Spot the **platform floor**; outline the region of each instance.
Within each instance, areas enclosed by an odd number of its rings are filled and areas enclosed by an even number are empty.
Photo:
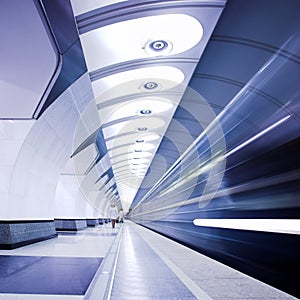
[[[59,232],[59,236],[53,239],[26,246],[13,250],[0,250],[0,299],[86,299],[93,300],[110,299],[114,300],[178,299],[182,300],[187,299],[216,300],[235,299],[239,300],[248,299],[298,299],[226,266],[132,222],[127,221],[123,224],[117,224],[115,229],[111,228],[111,223],[88,228],[77,233],[65,232]]]

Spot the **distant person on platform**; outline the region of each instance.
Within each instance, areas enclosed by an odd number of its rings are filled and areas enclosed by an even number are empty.
[[[121,208],[119,212],[119,222],[122,223],[124,222],[124,212],[122,208]]]
[[[114,203],[112,203],[109,211],[109,216],[111,220],[112,226],[112,228],[115,228],[116,219],[118,218],[118,210]]]

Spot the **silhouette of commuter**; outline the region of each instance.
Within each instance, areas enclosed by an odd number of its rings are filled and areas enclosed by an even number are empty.
[[[114,203],[112,203],[109,211],[109,216],[111,220],[112,224],[112,228],[115,228],[116,219],[118,218],[118,210]]]

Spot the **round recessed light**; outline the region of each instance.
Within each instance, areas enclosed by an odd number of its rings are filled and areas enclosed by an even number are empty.
[[[148,90],[152,90],[157,88],[160,86],[155,82],[148,82],[144,84],[143,87]]]
[[[140,131],[146,131],[149,129],[146,127],[138,127],[137,130]]]
[[[149,45],[149,47],[155,51],[161,51],[168,47],[168,42],[163,40],[158,40],[151,42]]]
[[[156,96],[153,95],[149,96],[140,96],[132,100],[127,101],[121,105],[114,111],[109,119],[111,121],[117,119],[135,115],[144,116],[150,117],[156,114],[160,114],[166,111],[171,110],[174,106],[173,102],[169,99]],[[143,126],[135,126],[138,127],[145,127]]]
[[[142,115],[148,115],[152,113],[153,112],[149,109],[143,109],[145,110],[141,110],[138,112]]]
[[[172,50],[173,46],[171,42],[167,40],[162,39],[158,39],[156,40],[152,40],[147,43],[144,48],[147,54],[162,55],[168,54]]]

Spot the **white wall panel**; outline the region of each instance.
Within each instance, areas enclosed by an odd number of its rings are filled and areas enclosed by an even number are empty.
[[[16,152],[18,152],[14,162],[14,166],[10,182],[8,200],[4,202],[0,198],[0,203],[4,209],[1,212],[0,218],[9,220],[18,219],[53,219],[55,216],[55,207],[54,202],[58,180],[68,161],[73,150],[73,138],[79,121],[84,110],[93,99],[93,95],[90,83],[89,76],[85,74],[63,93],[44,113],[33,125],[27,135],[23,131],[23,139],[20,144],[20,151],[11,150],[12,155],[16,156]],[[22,137],[22,130],[20,128],[15,135]],[[84,88],[80,93],[76,93],[80,88]],[[83,215],[85,211],[85,207],[83,207]],[[84,131],[88,132],[89,128]]]
[[[90,145],[74,156],[73,160],[74,164],[75,173],[78,174],[84,174],[95,160],[98,155],[96,144],[92,144]]]
[[[73,150],[74,151],[93,133],[97,130],[98,130],[101,125],[98,114],[95,102],[93,101],[87,106],[85,110],[81,111],[80,118],[80,119],[76,127],[76,129],[74,133]]]
[[[80,186],[76,175],[61,175],[57,186],[55,198],[55,218],[78,218],[80,219],[85,218],[85,211],[86,201],[83,194],[80,191]]]
[[[12,121],[4,120],[0,120],[0,183],[0,204],[1,208],[0,213],[0,219],[4,219],[9,209],[9,193],[12,175],[15,170],[15,162],[17,159],[24,140],[27,134],[33,126],[35,122],[34,120],[18,120]],[[24,190],[24,187],[21,189]],[[22,187],[22,181],[21,184]]]
[[[76,218],[80,219],[89,218],[98,218],[102,216],[90,205],[90,203],[82,192],[80,185],[82,176],[72,175],[61,175],[59,182],[57,186],[55,200],[55,218]]]

